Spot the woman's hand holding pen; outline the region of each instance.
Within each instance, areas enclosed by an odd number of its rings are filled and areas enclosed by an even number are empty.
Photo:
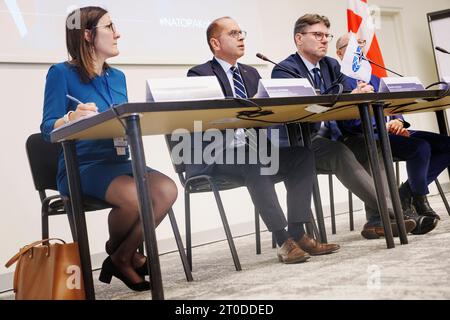
[[[98,109],[95,104],[96,103],[88,103],[84,104],[79,104],[78,103],[77,108],[70,116],[70,121],[76,121],[82,118],[84,118],[92,116],[98,114]]]

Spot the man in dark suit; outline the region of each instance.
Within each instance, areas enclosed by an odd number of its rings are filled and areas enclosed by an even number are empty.
[[[436,179],[450,164],[450,137],[430,132],[414,130],[409,130],[410,125],[400,114],[386,118],[386,122],[393,157],[406,161],[408,180],[401,185],[399,192],[403,210],[412,212],[411,216],[415,219],[417,225],[412,234],[426,234],[436,227],[440,218],[430,206],[426,196],[429,192],[428,185]],[[358,119],[337,122],[345,144],[354,152],[357,159],[369,171],[369,163],[362,133],[361,121]],[[338,39],[336,46],[338,57],[343,60],[349,40],[349,34],[345,34]],[[373,75],[369,83],[378,91],[380,79]],[[348,77],[346,81],[350,88],[356,87],[357,81]],[[364,40],[359,40],[360,46],[365,44]]]
[[[334,37],[329,33],[330,23],[327,17],[314,14],[306,14],[297,20],[294,27],[294,38],[297,51],[279,64],[284,68],[275,66],[272,72],[272,78],[291,78],[296,74],[308,79],[314,87],[322,93],[328,90],[332,90],[333,85],[340,83],[344,86],[344,90],[354,93],[373,92],[373,88],[365,83],[358,83],[357,87],[353,90],[347,86],[345,75],[341,73],[340,66],[337,60],[327,56],[328,43]],[[317,173],[335,174],[342,184],[364,201],[365,205],[367,221],[361,233],[365,239],[376,239],[385,235],[378,210],[376,193],[372,178],[359,163],[350,149],[340,142],[330,140],[324,136],[339,135],[339,130],[335,122],[328,122],[328,127],[320,123],[316,123],[310,126],[312,137],[312,149],[314,153]],[[289,145],[285,128],[280,128],[280,146],[284,147]],[[407,218],[405,222],[407,233],[415,228],[415,222]],[[398,236],[397,224],[392,221],[393,236]],[[390,217],[394,216],[391,203],[389,209]],[[283,69],[288,69],[290,73]]]
[[[279,248],[277,254],[280,261],[286,263],[296,263],[306,261],[309,256],[334,252],[339,249],[339,245],[329,244],[323,244],[311,238],[305,233],[304,224],[310,222],[310,212],[314,161],[312,153],[308,149],[300,147],[292,147],[279,151],[279,171],[273,175],[261,175],[262,163],[226,164],[215,163],[210,165],[200,164],[186,165],[186,171],[188,176],[207,173],[215,177],[223,178],[244,184],[247,188],[254,204],[268,228],[274,235]],[[188,72],[188,76],[216,76],[219,81],[225,96],[245,99],[256,95],[260,75],[255,68],[236,62],[244,55],[245,49],[244,40],[247,32],[241,30],[237,23],[229,17],[222,17],[212,22],[207,30],[207,38],[208,44],[214,56],[212,60],[192,68]],[[249,146],[246,142],[246,131],[238,128],[234,133],[234,139],[232,144],[224,147],[223,153],[231,152],[238,153],[237,149],[244,148],[248,151]],[[279,203],[274,186],[277,181],[284,181],[287,191],[287,220]],[[263,142],[258,141],[257,148],[268,141]]]

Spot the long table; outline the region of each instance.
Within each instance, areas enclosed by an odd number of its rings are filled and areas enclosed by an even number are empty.
[[[375,115],[388,180],[399,230],[401,244],[406,244],[407,240],[400,201],[395,183],[391,152],[383,116],[391,114],[442,110],[450,105],[450,98],[445,91],[438,90],[413,92],[329,95],[305,97],[253,99],[248,100],[236,99],[150,103],[128,103],[117,106],[102,113],[55,130],[51,135],[52,142],[62,142],[67,171],[70,195],[80,250],[87,254],[80,256],[87,298],[95,300],[95,295],[91,270],[87,233],[78,234],[78,230],[85,230],[85,217],[82,204],[80,180],[75,145],[75,140],[94,139],[106,139],[118,137],[126,137],[129,143],[134,176],[139,197],[140,213],[152,285],[152,299],[164,299],[154,220],[145,171],[146,165],[142,140],[142,136],[147,135],[169,134],[178,129],[182,128],[192,132],[195,128],[195,121],[202,121],[202,131],[209,129],[245,128],[269,126],[277,123],[298,123],[361,118],[378,200],[378,205],[384,228],[387,248],[395,247],[390,225],[385,194],[382,186],[379,162],[373,130],[370,119],[371,114]],[[319,229],[322,240],[327,240],[323,219],[318,218]],[[327,107],[326,111],[319,113],[308,111],[314,104]]]

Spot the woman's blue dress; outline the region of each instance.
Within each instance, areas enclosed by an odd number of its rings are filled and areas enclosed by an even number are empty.
[[[71,110],[75,111],[77,104],[66,97],[66,93],[85,103],[94,102],[100,112],[104,112],[112,106],[128,102],[125,75],[117,69],[109,67],[101,76],[97,76],[88,83],[83,83],[75,66],[65,62],[51,66],[48,72],[45,89],[43,119],[41,126],[41,131],[45,140],[49,141],[55,122]],[[76,142],[77,157],[79,164],[82,192],[83,194],[104,200],[107,189],[110,184],[117,176],[126,175],[132,176],[132,167],[129,158],[129,151],[127,146],[123,155],[119,155],[112,138],[104,140],[85,140]],[[59,192],[64,195],[69,194],[64,158],[62,151],[59,157],[57,184]],[[153,171],[149,167],[147,171]]]

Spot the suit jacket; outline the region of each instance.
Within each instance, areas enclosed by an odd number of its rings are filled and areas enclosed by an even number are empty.
[[[361,135],[363,131],[362,130],[361,119],[354,119],[352,120],[345,120],[337,121],[340,130],[344,136],[353,135]],[[378,92],[380,83],[380,78],[372,74],[371,79],[369,84],[374,87],[375,92]],[[409,128],[410,124],[406,121],[404,119],[402,115],[392,115],[394,116],[385,117],[385,121],[397,119],[401,120],[404,124],[404,128]],[[347,77],[346,83],[353,91],[357,86],[357,80]],[[372,116],[372,124],[375,129],[376,127],[375,120]],[[377,133],[375,136],[377,137]]]
[[[330,88],[334,84],[340,83],[344,85],[344,91],[351,91],[351,89],[346,82],[347,77],[341,72],[341,68],[339,63],[336,59],[326,56],[319,61],[320,69],[321,73],[326,89]],[[281,66],[298,74],[304,78],[310,79],[310,74],[306,66],[301,58],[298,53],[296,53],[291,55],[286,59],[279,63]],[[272,73],[272,78],[294,78],[294,76],[283,70],[277,66],[274,66]],[[337,88],[331,92],[338,92]]]
[[[188,77],[195,76],[216,76],[218,79],[225,97],[233,97],[233,92],[227,76],[221,65],[220,65],[216,59],[214,59],[202,64],[194,67],[189,70],[187,75]],[[249,98],[253,97],[257,92],[259,80],[261,77],[256,69],[250,66],[243,64],[238,63],[238,67],[244,82],[245,87],[247,91]]]
[[[213,58],[213,59],[203,64],[192,67],[187,74],[188,77],[201,76],[216,76],[219,82],[225,97],[230,98],[234,97],[232,89],[227,76],[221,65],[219,64],[217,60]],[[261,77],[256,69],[247,65],[238,63],[238,67],[246,89],[249,98],[253,97],[257,92],[259,80]],[[201,164],[186,164],[185,167],[187,177],[203,174],[209,174],[212,169],[212,165]],[[203,142],[201,151],[210,143],[208,142]],[[195,150],[192,143],[192,155]]]
[[[339,63],[336,59],[326,56],[319,61],[319,64],[322,78],[326,89],[330,88],[334,85],[340,83],[344,86],[344,91],[352,91],[348,81],[348,77],[343,74]],[[294,53],[278,64],[283,67],[302,77],[308,79],[311,83],[312,79],[310,73],[305,64],[298,53]],[[291,74],[276,65],[272,71],[272,78],[295,78],[294,74]],[[289,142],[287,132],[285,126],[276,126],[275,128],[280,130],[279,136],[280,142],[280,147],[284,147],[289,146]],[[312,134],[319,132],[321,123],[319,122],[310,127]],[[334,88],[330,93],[338,93],[338,88]],[[320,133],[321,135],[325,135],[325,133]],[[328,126],[333,128],[336,126]]]

